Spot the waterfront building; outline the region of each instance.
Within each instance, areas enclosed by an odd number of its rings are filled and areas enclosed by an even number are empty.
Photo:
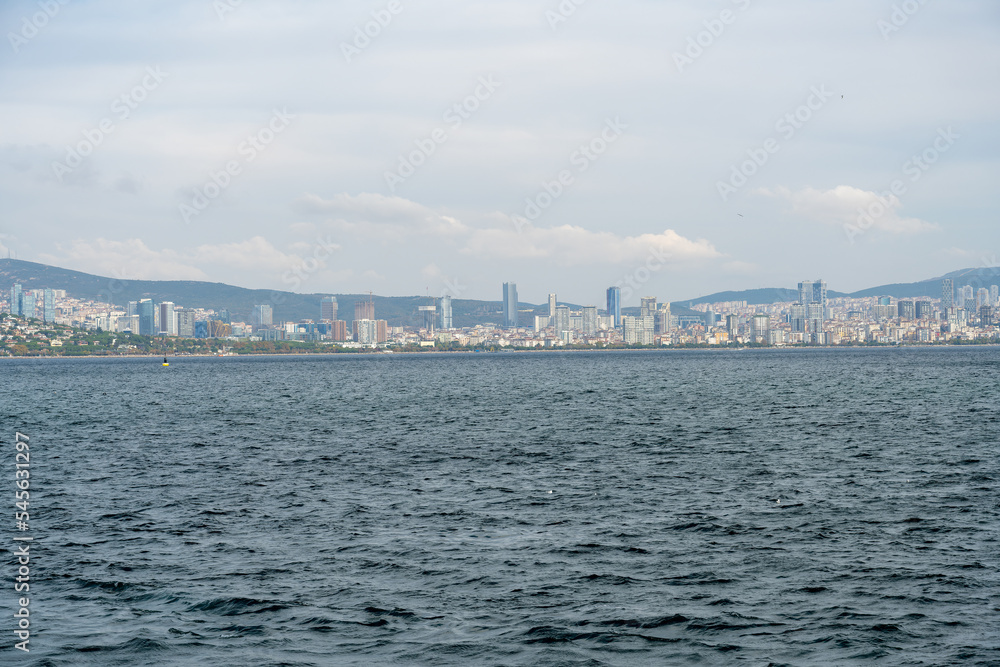
[[[616,286],[608,288],[606,293],[607,301],[607,315],[613,319],[614,324],[614,328],[620,328],[622,325],[621,304],[621,288]]]
[[[137,305],[139,318],[139,329],[138,333],[145,336],[151,336],[156,335],[155,318],[156,309],[152,299],[141,299]]]
[[[503,284],[503,326],[506,328],[518,328],[518,301],[516,283],[509,282]]]
[[[320,315],[319,320],[322,322],[332,322],[337,320],[338,310],[338,303],[336,297],[332,296],[321,297],[320,306]]]
[[[21,284],[13,284],[10,293],[9,313],[18,317],[22,316],[22,288]]]
[[[597,334],[598,328],[598,310],[596,306],[584,306],[582,313],[582,323],[581,330],[585,336],[593,336]]]
[[[50,324],[55,322],[55,302],[54,291],[46,287],[43,291],[43,321]]]
[[[445,295],[440,298],[441,328],[446,330],[454,328],[453,322],[452,299],[451,295]]]
[[[175,306],[173,302],[166,301],[159,304],[159,335],[176,336],[177,332]]]

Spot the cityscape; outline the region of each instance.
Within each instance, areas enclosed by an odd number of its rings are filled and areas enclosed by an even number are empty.
[[[241,321],[225,309],[187,308],[173,302],[144,299],[128,302],[125,307],[67,296],[65,289],[48,288],[28,290],[14,283],[3,310],[22,322],[3,332],[1,342],[30,336],[35,351],[60,347],[71,331],[130,334],[163,339],[210,339],[231,344],[261,342],[314,343],[332,351],[406,348],[459,349],[463,348],[674,347],[891,345],[996,342],[1000,339],[997,314],[1000,304],[1000,287],[957,286],[951,278],[940,280],[940,294],[911,299],[887,296],[829,298],[825,280],[804,280],[798,284],[798,300],[761,305],[732,301],[699,304],[672,312],[671,304],[650,296],[641,298],[639,308],[623,308],[621,286],[608,287],[602,309],[595,305],[576,306],[560,302],[556,293],[548,294],[547,315],[521,306],[515,282],[504,282],[495,322],[455,328],[451,295],[417,307],[417,325],[401,326],[377,317],[372,297],[354,303],[350,320],[341,312],[336,296],[322,296],[315,319],[279,321],[271,304],[256,304],[247,321]],[[67,327],[61,335],[45,335],[47,325]]]

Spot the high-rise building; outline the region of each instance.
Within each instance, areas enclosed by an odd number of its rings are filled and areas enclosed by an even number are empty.
[[[825,311],[827,304],[827,287],[825,281],[821,280],[815,281],[803,281],[799,283],[799,305],[807,306],[813,303],[820,304]]]
[[[21,316],[27,319],[31,319],[36,317],[36,298],[34,292],[29,291],[25,291],[21,293],[20,302],[20,312]]]
[[[549,318],[553,318],[555,316],[555,312],[557,305],[557,295],[551,292],[548,296],[548,314]]]
[[[55,298],[53,289],[46,288],[43,292],[43,321],[46,323],[55,323]]]
[[[607,315],[612,318],[614,327],[618,328],[622,326],[621,303],[621,288],[616,286],[608,288],[606,293],[607,299]]]
[[[15,316],[22,316],[22,311],[21,307],[22,303],[22,286],[19,284],[13,284],[10,293],[9,313]]]
[[[654,324],[654,320],[653,316],[641,317],[626,316],[622,318],[623,336],[626,344],[639,344],[648,345],[655,343]]]
[[[994,308],[989,305],[982,305],[979,310],[980,326],[991,326],[995,323],[994,318]]]
[[[375,315],[374,302],[370,298],[366,301],[359,301],[355,302],[355,320],[375,320]]]
[[[807,324],[807,307],[802,305],[795,305],[790,307],[789,312],[789,322],[792,332],[805,332]]]
[[[273,324],[273,310],[271,305],[264,304],[262,305],[254,305],[251,315],[251,323],[256,331],[258,329],[270,328]]]
[[[138,301],[129,301],[127,305],[126,314],[129,317],[138,315]]]
[[[440,298],[441,320],[441,328],[446,330],[454,328],[453,326],[452,297],[449,295],[445,295]]]
[[[421,327],[431,333],[435,332],[436,318],[437,320],[436,306],[432,305],[428,306],[418,306],[418,312],[420,316]]]
[[[331,323],[330,336],[330,340],[337,342],[345,342],[349,340],[346,321],[342,320],[337,320]]]
[[[386,342],[388,338],[388,329],[386,320],[358,320],[353,323],[354,337],[355,341],[364,345],[376,345]]]
[[[659,304],[656,316],[656,332],[663,334],[668,332],[672,329],[672,324],[670,302]]]
[[[644,297],[640,299],[640,317],[652,316],[656,313],[657,307],[657,301],[656,297]]]
[[[888,296],[882,296],[877,298],[877,305],[884,306],[892,306],[892,297]]]
[[[518,328],[518,301],[516,283],[503,283],[503,325],[507,328]]]
[[[990,299],[991,305],[996,306],[1000,305],[1000,286],[996,285],[991,285],[989,289],[990,289]]]
[[[584,335],[589,336],[596,335],[598,328],[598,310],[596,306],[584,306],[582,312],[582,331]]]
[[[176,309],[177,330],[176,335],[180,337],[191,338],[195,338],[195,311],[192,309]]]
[[[976,290],[976,305],[977,309],[978,309],[985,305],[991,305],[990,298],[990,292],[988,288],[983,287]]]
[[[567,306],[557,306],[555,310],[555,315],[553,323],[553,327],[555,331],[556,336],[560,336],[562,332],[572,330],[570,319],[570,308]]]
[[[155,305],[151,299],[141,299],[137,305],[139,318],[139,329],[138,334],[146,336],[151,336],[156,335],[155,318]]]
[[[173,336],[177,336],[175,305],[173,302],[161,302],[159,305],[159,329],[158,333],[161,335]]]
[[[726,329],[731,339],[735,338],[739,332],[739,316],[735,314],[728,314],[726,317]]]
[[[933,305],[932,301],[923,300],[915,302],[915,313],[916,319],[927,319],[931,318],[933,311]]]
[[[768,315],[763,313],[757,313],[752,316],[750,323],[750,332],[751,342],[757,344],[769,344],[770,319]]]
[[[330,296],[322,297],[320,304],[320,322],[331,322],[337,320],[338,310],[338,303],[336,297]]]
[[[916,314],[915,303],[911,300],[900,300],[897,305],[898,311],[898,317],[906,319],[916,319]]]

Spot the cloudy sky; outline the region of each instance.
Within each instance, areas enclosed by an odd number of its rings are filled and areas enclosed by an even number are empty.
[[[503,0],[348,0],[6,0],[0,4],[0,111],[0,253],[119,278],[211,280],[251,287],[334,293],[426,294],[499,300],[502,281],[517,281],[521,300],[540,303],[550,291],[567,301],[601,304],[607,285],[633,285],[631,302],[646,294],[677,301],[720,290],[792,285],[801,279],[824,278],[832,289],[849,291],[887,282],[916,280],[996,261],[1000,246],[997,187],[1000,176],[1000,4],[993,0]]]

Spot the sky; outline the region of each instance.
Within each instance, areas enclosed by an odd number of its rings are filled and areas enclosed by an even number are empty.
[[[794,286],[800,280],[821,278],[838,291],[926,279],[960,268],[998,265],[997,183],[1000,177],[1000,5],[994,0],[503,0],[348,0],[4,0],[0,9],[0,254],[123,279],[201,280],[297,292],[440,296],[500,300],[502,282],[517,282],[520,301],[543,304],[549,292],[570,303],[603,305],[606,287],[621,285],[627,306],[643,295],[676,302],[723,290]]]

